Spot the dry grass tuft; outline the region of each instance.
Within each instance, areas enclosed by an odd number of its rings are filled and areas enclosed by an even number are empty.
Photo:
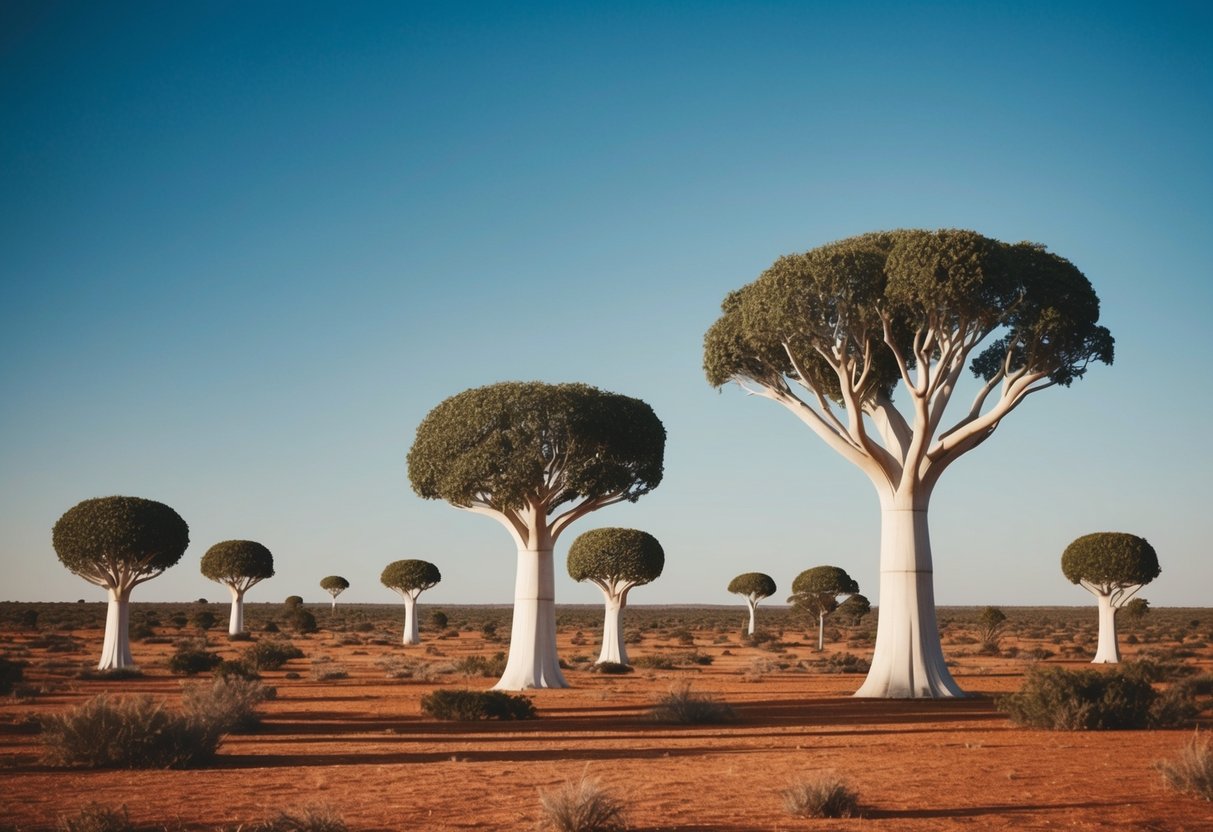
[[[793,817],[808,818],[842,818],[857,817],[859,813],[857,793],[834,772],[829,771],[791,781],[781,793],[787,810]]]
[[[1213,801],[1213,748],[1207,735],[1203,736],[1197,733],[1185,744],[1176,758],[1159,761],[1156,765],[1167,785],[1178,791],[1195,795],[1207,801]]]
[[[557,832],[616,832],[627,828],[624,816],[624,805],[602,787],[598,780],[583,775],[578,782],[567,782],[562,786],[553,790],[540,792],[541,819],[539,829]]]

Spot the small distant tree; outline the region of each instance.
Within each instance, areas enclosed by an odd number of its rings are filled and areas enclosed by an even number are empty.
[[[517,547],[514,611],[508,660],[497,689],[566,687],[556,646],[553,545],[569,525],[592,511],[621,502],[634,502],[657,486],[663,477],[665,430],[650,406],[642,401],[585,385],[506,382],[465,391],[440,403],[423,419],[408,457],[409,478],[415,493],[426,499],[444,499],[456,507],[493,518],[508,531]]]
[[[569,551],[567,565],[569,575],[578,582],[589,580],[600,588],[605,598],[605,612],[602,645],[597,663],[609,662],[626,665],[628,661],[622,630],[622,613],[631,589],[651,582],[661,575],[664,565],[664,551],[656,538],[644,531],[625,528],[601,528],[587,531],[575,539]]]
[[[443,610],[435,610],[431,612],[430,617],[431,622],[436,629],[445,630],[449,623],[449,617]]]
[[[217,621],[215,614],[209,610],[203,609],[195,612],[192,616],[191,620],[195,627],[203,631],[204,633],[214,627]]]
[[[384,586],[400,594],[405,603],[406,612],[402,643],[406,645],[419,644],[418,620],[416,614],[416,602],[420,593],[438,584],[441,580],[441,573],[435,565],[427,561],[415,559],[405,559],[390,563],[381,573],[381,581]]]
[[[1150,611],[1149,602],[1146,598],[1135,597],[1123,606],[1124,613],[1131,621],[1138,622],[1145,618]]]
[[[755,611],[758,604],[762,599],[772,596],[777,590],[776,582],[768,575],[758,572],[748,572],[734,577],[727,587],[728,592],[741,595],[746,598],[749,614],[747,634],[753,636],[756,628],[756,620]]]
[[[104,640],[98,670],[134,667],[129,645],[129,601],[132,588],[157,576],[180,560],[189,544],[188,525],[173,509],[159,502],[135,497],[112,496],[82,501],[62,515],[53,528],[52,543],[59,560],[72,572],[107,591],[109,599]]]
[[[329,575],[320,580],[320,586],[332,596],[331,610],[335,611],[336,597],[349,588],[350,585],[348,580],[341,576],[335,575]]]
[[[288,612],[297,609],[303,605],[303,598],[298,595],[290,595],[285,598],[284,602],[284,606]]]
[[[800,611],[815,618],[817,622],[818,650],[822,650],[824,646],[824,617],[839,607],[838,596],[856,594],[860,590],[857,582],[843,569],[835,566],[823,565],[803,571],[794,579],[792,587],[792,596],[788,599],[794,610]]]
[[[871,611],[870,601],[865,595],[857,593],[846,598],[832,614],[835,620],[853,626],[858,625]]]
[[[228,635],[237,635],[244,632],[243,617],[243,603],[245,594],[252,586],[274,575],[273,557],[269,549],[260,543],[248,540],[227,540],[213,545],[204,555],[201,562],[201,571],[204,576],[228,587],[232,598]]]
[[[979,615],[977,625],[978,636],[986,650],[997,651],[999,638],[1006,625],[1007,617],[999,608],[987,605]]]
[[[1098,648],[1092,663],[1116,663],[1120,660],[1115,621],[1116,612],[1128,603],[1134,594],[1160,574],[1160,568],[1155,550],[1145,539],[1132,534],[1112,532],[1101,532],[1082,536],[1073,541],[1063,552],[1061,563],[1063,573],[1070,582],[1080,585],[1096,596],[1099,610]]]

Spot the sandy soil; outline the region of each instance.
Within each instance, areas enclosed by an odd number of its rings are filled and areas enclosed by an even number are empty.
[[[779,655],[712,632],[696,634],[695,648],[714,657],[710,666],[609,677],[574,668],[567,673],[572,689],[530,692],[541,718],[523,723],[443,723],[421,715],[419,697],[439,686],[487,688],[493,680],[445,674],[430,682],[386,678],[383,661],[412,655],[441,663],[468,654],[490,655],[503,647],[466,632],[419,646],[345,644],[323,632],[300,642],[308,657],[262,676],[280,695],[264,706],[266,721],[256,734],[228,737],[214,766],[190,771],[69,771],[49,769],[38,762],[38,738],[25,728],[29,715],[70,707],[101,691],[178,696],[181,683],[163,664],[173,645],[135,644],[145,677],[120,682],[78,680],[45,686],[42,694],[0,701],[0,780],[5,826],[23,830],[49,828],[89,803],[127,807],[132,821],[178,829],[211,829],[259,821],[309,806],[327,806],[340,814],[352,830],[533,829],[539,817],[537,793],[589,773],[627,802],[631,830],[1035,830],[1213,830],[1213,805],[1165,790],[1153,763],[1176,752],[1191,731],[1052,732],[1015,728],[996,708],[992,697],[1019,687],[1026,660],[972,655],[956,660],[955,674],[971,698],[949,701],[870,701],[850,698],[861,677],[813,673],[793,667],[754,673],[753,667],[819,657],[803,638]],[[859,793],[866,817],[846,820],[798,820],[787,815],[779,793],[789,780],[830,768],[843,775]],[[653,724],[645,714],[656,698],[683,681],[734,706],[740,719],[726,726],[676,727]],[[629,648],[633,656],[691,649],[671,641],[654,638]],[[349,678],[317,682],[314,668],[344,667]],[[36,686],[44,675],[35,650],[26,680]],[[562,655],[593,652],[593,646],[573,646],[563,632]],[[89,648],[100,644],[101,633],[73,633]],[[219,651],[234,656],[242,646],[220,639]],[[1209,656],[1196,659],[1208,673]]]

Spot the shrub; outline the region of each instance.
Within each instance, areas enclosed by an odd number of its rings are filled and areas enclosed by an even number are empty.
[[[219,678],[238,678],[250,680],[255,680],[260,678],[259,674],[245,660],[222,660],[214,669],[214,675]]]
[[[675,663],[671,657],[659,654],[637,656],[632,659],[633,666],[652,669],[674,669]]]
[[[822,659],[812,662],[813,668],[822,673],[831,674],[856,674],[869,672],[871,662],[861,657],[848,652],[839,654],[832,654]]]
[[[307,808],[297,815],[281,812],[274,819],[241,827],[251,832],[347,832],[348,828],[343,819],[331,808],[324,806]]]
[[[12,692],[14,687],[23,680],[26,663],[19,661],[11,660],[5,657],[0,657],[0,695],[7,695]]]
[[[811,777],[794,780],[781,792],[787,810],[793,817],[808,818],[846,818],[858,816],[858,796],[845,781],[832,772],[824,772]]]
[[[298,607],[291,610],[288,616],[288,622],[293,629],[297,632],[307,634],[314,633],[318,631],[317,621],[314,615],[309,611],[301,607]]]
[[[538,828],[562,832],[616,832],[626,829],[623,804],[609,793],[604,790],[596,779],[583,776],[578,782],[568,782],[556,789],[540,792],[541,819]]]
[[[303,597],[296,595],[289,595],[284,601],[284,606],[288,611],[298,609],[303,603]]]
[[[303,651],[288,641],[279,639],[260,641],[248,648],[243,653],[242,660],[249,666],[256,670],[278,670],[289,660],[303,658]]]
[[[74,815],[59,816],[58,827],[59,832],[135,832],[136,828],[130,820],[126,805],[116,810],[96,804],[90,804]]]
[[[128,632],[128,638],[132,641],[139,642],[155,636],[155,632],[152,626],[145,622],[141,622],[130,625]]]
[[[689,684],[681,684],[673,687],[669,693],[662,697],[650,712],[651,718],[656,722],[679,724],[715,724],[733,721],[737,718],[734,711],[728,704],[692,692]]]
[[[1156,765],[1167,785],[1181,792],[1189,793],[1209,801],[1213,801],[1213,748],[1207,735],[1196,734],[1185,744],[1176,759],[1159,761]]]
[[[209,630],[214,627],[217,622],[216,615],[208,610],[202,610],[193,614],[191,621],[195,627],[204,631]]]
[[[590,672],[615,675],[618,674],[625,674],[634,672],[634,668],[626,664],[609,661],[595,663],[589,668]]]
[[[433,610],[430,614],[430,620],[435,629],[440,630],[445,630],[449,623],[449,618],[446,613],[440,610]]]
[[[220,734],[254,730],[260,723],[260,716],[256,711],[257,706],[270,697],[269,690],[258,681],[234,677],[219,676],[208,683],[187,684],[183,692],[183,713],[194,722],[209,726]]]
[[[212,671],[222,663],[222,658],[217,654],[194,647],[183,646],[178,648],[169,659],[168,665],[171,672],[178,675],[192,675]]]
[[[507,658],[504,652],[499,651],[491,659],[480,655],[472,655],[464,657],[455,663],[454,668],[457,673],[470,676],[498,677],[503,674]]]
[[[488,620],[482,623],[480,630],[483,638],[488,641],[495,641],[497,638],[497,632],[498,626],[496,622],[491,620]]]
[[[1090,669],[1074,671],[1056,667],[1049,668],[1037,666],[1030,668],[1020,691],[1002,698],[997,705],[1018,725],[1059,730],[1092,730],[1161,727],[1182,722],[1184,691],[1177,687],[1176,692],[1160,698],[1144,673],[1130,666],[1108,671]]]
[[[474,721],[490,719],[509,720],[531,719],[537,715],[532,701],[526,696],[508,694],[501,691],[476,691],[439,689],[421,698],[421,711],[437,719],[453,721]]]
[[[43,718],[43,760],[50,766],[96,768],[186,768],[202,764],[213,758],[222,733],[215,726],[171,712],[149,695],[112,699],[102,694],[73,709]]]
[[[311,672],[311,678],[315,681],[330,681],[348,678],[349,674],[345,667],[337,664],[314,665]]]

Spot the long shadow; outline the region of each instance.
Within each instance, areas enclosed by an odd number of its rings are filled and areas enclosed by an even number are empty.
[[[233,769],[331,767],[340,766],[433,763],[456,760],[460,762],[493,763],[557,762],[615,760],[648,760],[681,757],[697,757],[703,755],[704,749],[697,747],[682,749],[637,749],[615,748],[599,749],[551,748],[494,751],[476,750],[462,750],[454,753],[444,752],[395,752],[285,755],[277,754],[221,754],[211,768]],[[714,754],[751,754],[753,749],[728,746],[714,746],[710,752]]]
[[[930,809],[882,810],[874,809],[864,810],[864,817],[871,819],[918,819],[978,817],[986,815],[1010,816],[1025,813],[1054,810],[1063,810],[1107,808],[1108,802],[1089,801],[1078,803],[1047,803],[1025,804],[1021,803]],[[1126,801],[1117,797],[1117,805],[1130,805],[1143,803],[1141,801]]]

